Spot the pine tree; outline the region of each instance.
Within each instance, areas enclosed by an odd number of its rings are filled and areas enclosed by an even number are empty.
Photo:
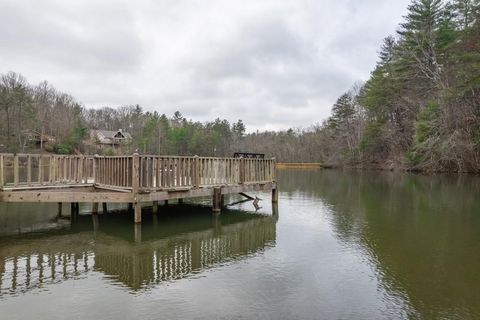
[[[401,24],[401,30],[397,32],[401,37],[399,49],[401,60],[399,66],[404,75],[405,79],[411,81],[415,79],[421,80],[414,85],[420,85],[427,84],[425,90],[430,90],[432,87],[441,85],[441,75],[442,69],[440,48],[445,45],[440,43],[440,37],[446,31],[440,32],[445,24],[445,7],[441,0],[414,0],[408,8],[408,13],[405,19],[407,21]]]
[[[333,106],[332,111],[332,115],[330,119],[330,125],[332,128],[336,128],[344,124],[348,124],[351,120],[355,113],[355,107],[352,96],[348,93],[345,93],[339,97],[336,102]]]
[[[452,4],[455,11],[455,19],[459,29],[464,30],[473,25],[478,18],[480,11],[480,0],[453,0]]]

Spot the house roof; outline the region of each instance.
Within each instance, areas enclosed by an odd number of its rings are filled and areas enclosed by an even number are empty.
[[[120,130],[115,131],[103,130],[96,130],[95,132],[98,136],[99,134],[101,135],[105,138],[110,139],[131,139],[131,135],[127,132]]]

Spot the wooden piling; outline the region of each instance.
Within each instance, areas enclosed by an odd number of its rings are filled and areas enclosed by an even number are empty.
[[[142,233],[141,224],[135,224],[134,227],[134,240],[137,244],[138,243],[142,242]]]
[[[107,203],[103,202],[102,205],[102,211],[103,213],[107,213],[108,212]]]
[[[79,203],[77,202],[72,202],[71,205],[71,214],[76,215],[80,214],[79,213]]]
[[[272,203],[272,216],[275,217],[276,220],[278,220],[279,216],[278,207],[278,203]]]
[[[225,207],[225,196],[222,194],[220,197],[220,207],[223,208]]]
[[[153,201],[152,206],[152,212],[155,216],[158,212],[158,201]]]
[[[58,204],[58,217],[61,217],[62,215],[62,209],[63,205],[60,201]]]
[[[278,203],[278,192],[277,188],[273,188],[272,191],[272,203]]]
[[[92,204],[92,214],[94,215],[98,214],[98,203],[96,202]]]
[[[142,222],[141,207],[141,203],[137,202],[135,203],[134,204],[134,222],[137,224]]]
[[[221,211],[221,196],[222,198],[221,192],[221,188],[214,188],[213,190],[213,194],[212,203],[213,207],[212,209],[213,213],[219,214]]]

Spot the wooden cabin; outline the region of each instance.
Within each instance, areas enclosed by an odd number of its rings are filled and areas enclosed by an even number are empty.
[[[101,145],[116,146],[124,144],[128,144],[132,138],[130,134],[126,132],[121,129],[116,131],[102,130],[91,130],[91,137],[97,144]]]

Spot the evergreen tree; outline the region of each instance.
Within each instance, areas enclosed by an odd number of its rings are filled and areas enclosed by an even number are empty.
[[[442,23],[445,18],[445,7],[441,0],[414,0],[408,8],[408,12],[405,22],[401,24],[401,28],[398,32],[401,38],[400,42],[399,51],[401,60],[398,66],[403,72],[403,76],[406,81],[419,80],[415,82],[415,86],[421,86],[427,91],[433,87],[441,85],[441,70],[442,72],[440,45],[439,40]]]
[[[338,128],[343,125],[348,124],[351,120],[355,113],[355,108],[352,96],[348,93],[343,93],[337,100],[332,109],[332,115],[330,118],[330,126],[333,128]]]

